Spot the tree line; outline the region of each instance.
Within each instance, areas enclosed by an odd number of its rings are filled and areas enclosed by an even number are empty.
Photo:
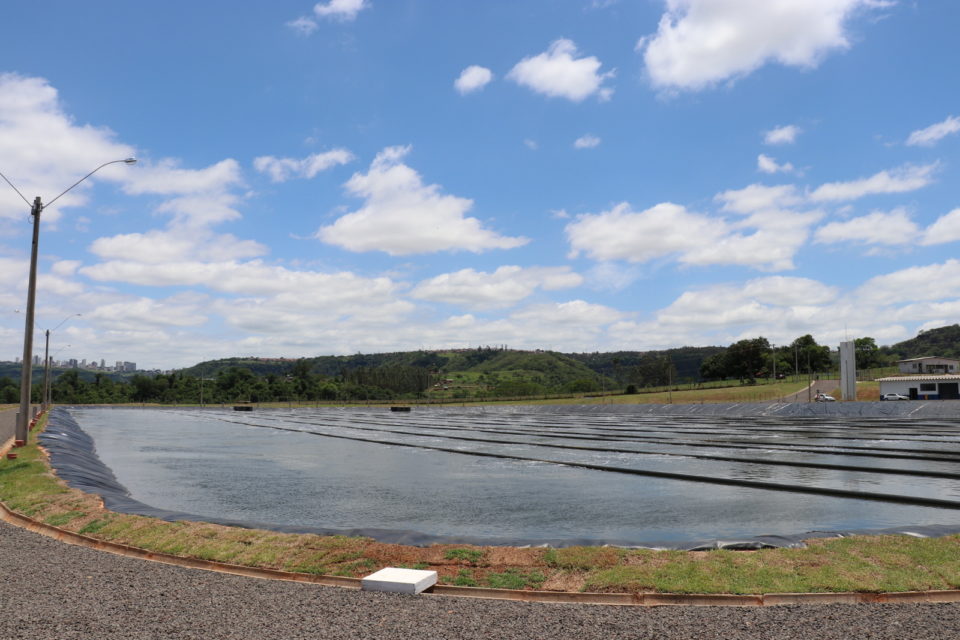
[[[705,380],[737,379],[743,382],[752,383],[758,378],[780,377],[792,374],[799,375],[809,375],[823,373],[837,369],[830,346],[819,345],[809,333],[786,345],[774,346],[764,337],[741,340],[732,344],[728,348],[705,359],[700,368],[701,377]],[[857,370],[876,368],[888,365],[891,359],[881,351],[872,337],[863,337],[854,339]]]

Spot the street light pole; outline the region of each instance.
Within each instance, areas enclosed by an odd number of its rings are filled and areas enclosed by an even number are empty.
[[[102,164],[71,185],[45,205],[38,195],[31,205],[19,190],[1,172],[0,175],[31,208],[31,214],[33,221],[31,260],[28,284],[28,293],[25,323],[24,343],[21,379],[20,409],[16,420],[15,440],[25,443],[27,439],[32,383],[32,355],[37,264],[40,218],[42,211],[75,187],[104,167],[115,163],[136,164],[136,159],[131,157]]]
[[[27,427],[29,419],[31,395],[32,355],[37,261],[39,236],[40,216],[43,209],[41,199],[38,195],[32,204],[31,215],[33,219],[33,225],[31,259],[28,284],[28,292],[25,327],[21,380],[20,408],[17,417],[15,432],[15,439],[26,443],[27,437]]]
[[[48,328],[45,332],[45,345],[44,368],[41,410],[43,411],[47,411],[49,407],[48,391],[49,387],[50,364],[49,347],[50,331]]]
[[[45,346],[43,387],[42,398],[42,411],[47,411],[51,403],[51,399],[49,394],[50,386],[49,378],[50,372],[50,365],[49,344],[51,332],[56,330],[71,318],[83,315],[78,313],[72,314],[63,319],[53,330],[49,329],[45,330],[45,334],[46,342]]]

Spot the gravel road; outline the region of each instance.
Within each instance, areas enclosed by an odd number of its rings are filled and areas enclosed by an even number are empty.
[[[790,606],[760,608],[692,607],[644,608],[502,602],[432,596],[401,596],[238,577],[135,560],[64,544],[0,522],[0,638],[40,640],[105,639],[256,639],[367,638],[441,639],[494,638],[499,640],[563,638],[579,640],[629,638],[737,640],[743,638],[847,640],[869,638],[954,640],[960,636],[960,604],[930,605],[858,605]]]

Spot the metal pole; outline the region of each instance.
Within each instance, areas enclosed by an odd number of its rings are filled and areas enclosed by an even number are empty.
[[[42,411],[48,411],[49,400],[48,396],[49,382],[50,364],[49,349],[50,331],[48,328],[45,332],[45,346],[44,367],[44,371],[42,393]]]
[[[48,408],[52,403],[51,383],[51,379],[52,378],[48,377],[45,383],[45,392],[46,404]],[[47,363],[48,369],[52,367],[52,360],[53,356],[50,356]]]
[[[15,434],[15,439],[27,442],[28,424],[30,420],[32,371],[32,350],[36,285],[36,279],[40,218],[43,207],[41,199],[38,195],[32,205],[31,214],[33,218],[33,231],[31,261],[28,285],[28,296],[25,323],[23,358],[21,374],[21,385],[20,408],[17,418]]]

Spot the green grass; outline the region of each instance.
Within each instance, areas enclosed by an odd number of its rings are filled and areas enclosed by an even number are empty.
[[[480,585],[473,576],[472,572],[466,569],[461,569],[453,581],[454,586],[476,587]]]
[[[960,584],[960,536],[926,539],[919,539],[906,536],[878,536],[845,538],[814,541],[805,549],[783,549],[746,552],[718,550],[704,553],[632,551],[630,563],[591,571],[584,585],[587,591],[651,591],[677,593],[727,593],[744,594],[798,592],[832,592],[855,591],[871,592],[956,589]]]
[[[495,588],[521,590],[529,588],[534,589],[539,589],[546,580],[546,576],[541,572],[537,570],[526,572],[521,571],[517,569],[509,569],[500,573],[488,573],[486,577],[486,582],[489,587]]]
[[[481,560],[485,554],[484,550],[476,549],[456,548],[447,550],[444,555],[445,559],[452,560],[461,560],[473,564],[475,564]]]
[[[85,515],[84,512],[76,511],[54,514],[45,518],[43,523],[53,526],[59,527],[66,524],[72,520]]]

